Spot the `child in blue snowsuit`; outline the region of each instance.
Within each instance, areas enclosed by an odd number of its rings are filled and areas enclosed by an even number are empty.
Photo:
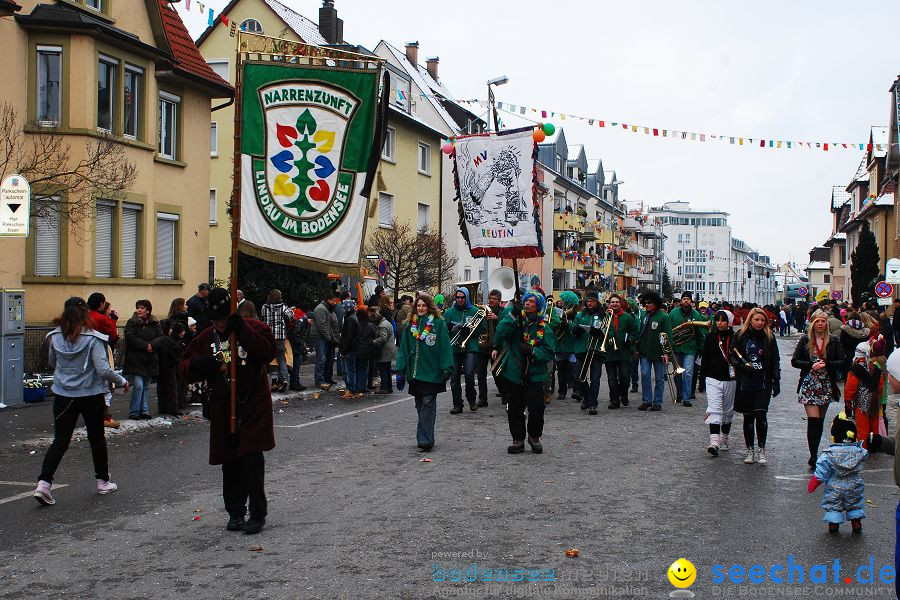
[[[861,519],[865,518],[864,507],[864,483],[860,474],[865,464],[868,453],[856,439],[856,425],[841,412],[834,420],[831,428],[832,444],[820,454],[816,463],[815,472],[808,485],[808,490],[811,494],[822,482],[826,485],[822,504],[824,520],[829,526],[829,533],[838,533],[840,524],[849,518],[854,533],[861,533]]]

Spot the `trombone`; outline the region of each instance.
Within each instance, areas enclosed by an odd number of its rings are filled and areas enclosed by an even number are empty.
[[[612,323],[612,315],[610,310],[601,322],[599,329],[602,333],[594,334],[594,328],[590,326],[590,336],[584,361],[579,376],[579,383],[585,383],[590,375],[591,367],[593,361],[597,353],[604,353],[608,351],[607,345],[609,338],[609,334]],[[615,350],[615,341],[613,337],[611,341]]]
[[[574,319],[579,311],[579,305],[575,304],[567,310],[564,310],[559,324],[559,332],[557,333],[556,340],[559,341],[565,336],[568,331],[568,324],[570,320]]]
[[[474,333],[486,317],[486,311],[489,310],[486,306],[478,306],[478,310],[464,323],[462,328],[454,334],[450,341],[451,347],[458,345],[461,349],[465,347]],[[468,329],[466,336],[460,341],[464,329]]]
[[[664,332],[660,334],[659,339],[663,354],[669,356],[672,367],[671,371],[667,368],[665,369],[666,373],[666,378],[670,395],[673,403],[677,403],[677,395],[675,387],[674,376],[683,374],[686,370],[679,365],[669,342],[669,336]]]

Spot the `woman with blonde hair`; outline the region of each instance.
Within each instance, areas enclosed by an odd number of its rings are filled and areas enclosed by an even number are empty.
[[[733,342],[733,350],[732,363],[735,368],[737,384],[734,409],[743,414],[743,432],[747,449],[747,454],[744,460],[744,464],[752,464],[757,461],[761,464],[768,464],[765,452],[767,433],[767,413],[771,398],[780,394],[780,360],[776,340],[769,326],[769,317],[763,309],[756,307],[750,310]],[[758,444],[758,456],[756,452],[754,442]]]
[[[829,333],[828,316],[823,310],[817,310],[811,316],[807,333],[802,336],[793,354],[791,365],[801,370],[798,385],[798,401],[803,404],[807,418],[807,438],[810,457],[808,463],[811,469],[815,467],[828,405],[841,397],[837,384],[840,370],[844,367],[845,358],[842,346],[838,338]]]

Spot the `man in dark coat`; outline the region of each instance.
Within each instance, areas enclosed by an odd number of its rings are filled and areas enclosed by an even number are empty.
[[[210,318],[208,314],[209,305],[208,296],[210,292],[210,286],[206,283],[202,283],[198,285],[198,292],[186,302],[188,315],[197,321],[197,332],[201,332],[210,325]]]
[[[185,353],[181,365],[187,381],[206,380],[209,392],[210,444],[210,465],[222,464],[224,504],[230,518],[226,527],[228,531],[243,531],[249,534],[258,533],[263,527],[267,513],[267,502],[264,490],[264,452],[275,447],[271,394],[266,367],[275,357],[275,340],[270,328],[260,321],[230,313],[230,296],[224,288],[213,288],[209,295],[209,316],[213,324],[195,338]],[[234,437],[230,432],[230,360],[237,360],[237,432]],[[229,348],[231,334],[236,334],[237,352]],[[245,522],[248,498],[250,518]]]

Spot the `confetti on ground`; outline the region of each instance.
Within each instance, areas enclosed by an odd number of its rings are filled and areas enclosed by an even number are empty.
[[[200,521],[202,517],[198,515],[193,517],[193,521]]]
[[[260,546],[253,546],[248,549],[252,552],[262,552],[264,549],[264,547]]]
[[[565,556],[570,557],[577,557],[580,555],[580,551],[576,548],[570,548],[565,551]]]
[[[422,458],[419,462],[430,463],[434,461],[430,458]]]

